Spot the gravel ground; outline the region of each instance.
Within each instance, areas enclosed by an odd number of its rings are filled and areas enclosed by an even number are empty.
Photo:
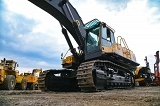
[[[36,91],[29,91],[31,90],[23,91],[0,91],[0,106],[160,106],[160,87],[136,87],[136,88],[128,90],[120,89],[110,90],[99,92],[90,93],[74,92],[42,92],[38,90]]]

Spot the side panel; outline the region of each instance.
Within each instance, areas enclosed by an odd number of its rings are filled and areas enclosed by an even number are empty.
[[[103,46],[101,48],[103,52],[108,53],[115,53],[121,56],[123,56],[123,57],[133,61],[136,62],[136,59],[134,53],[130,50],[129,50],[124,47],[123,47],[119,44],[113,44],[113,45],[109,47]]]
[[[0,84],[2,84],[4,80],[6,72],[5,74],[5,71],[2,69],[0,69]]]
[[[23,78],[25,77],[23,76],[17,76],[16,79],[16,83],[21,83]]]
[[[26,76],[25,77],[27,81],[27,83],[33,83],[37,82],[38,78],[34,76],[30,75]]]

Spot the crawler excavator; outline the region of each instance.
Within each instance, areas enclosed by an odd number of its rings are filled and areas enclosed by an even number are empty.
[[[62,59],[62,69],[51,69],[43,71],[40,75],[38,81],[40,90],[46,91],[44,90],[61,91],[76,91],[91,92],[103,90],[107,89],[120,88],[131,88],[135,86],[135,81],[133,72],[139,64],[137,62],[134,54],[128,47],[124,39],[119,36],[116,43],[114,35],[114,29],[109,26],[104,22],[99,21],[98,19],[94,19],[85,24],[83,22],[81,18],[76,10],[68,0],[28,0],[51,15],[58,20],[62,29],[62,32],[69,46],[72,55],[66,57]],[[76,42],[77,42],[79,51],[74,48],[72,43],[69,37],[67,31],[71,34]]]

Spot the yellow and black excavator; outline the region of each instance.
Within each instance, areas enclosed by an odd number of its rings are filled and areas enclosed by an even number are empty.
[[[152,74],[150,69],[148,60],[147,59],[147,55],[144,60],[145,60],[146,66],[144,67],[141,66],[137,67],[136,71],[135,69],[135,81],[137,86],[151,86],[153,82],[153,74]]]
[[[135,81],[133,72],[139,64],[136,62],[136,58],[134,54],[128,47],[124,39],[120,35],[117,39],[117,43],[115,40],[114,29],[109,26],[104,22],[99,21],[98,19],[94,19],[89,22],[84,24],[81,18],[76,10],[68,0],[29,0],[29,1],[42,9],[51,15],[58,20],[62,29],[62,32],[69,46],[72,55],[67,57],[62,57],[62,63],[63,69],[52,69],[43,71],[40,75],[38,81],[40,90],[65,91],[80,91],[87,92],[103,90],[107,89],[120,88],[131,88],[135,86]],[[71,34],[76,42],[77,42],[79,51],[74,48],[72,43],[68,35],[67,30]],[[60,35],[55,35],[58,36]]]

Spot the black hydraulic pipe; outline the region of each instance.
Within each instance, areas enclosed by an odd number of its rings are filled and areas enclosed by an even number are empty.
[[[76,62],[80,61],[79,60],[79,58],[75,48],[73,46],[69,37],[66,29],[61,25],[62,29],[62,32],[65,37],[66,40],[71,50],[71,52],[75,58]]]

